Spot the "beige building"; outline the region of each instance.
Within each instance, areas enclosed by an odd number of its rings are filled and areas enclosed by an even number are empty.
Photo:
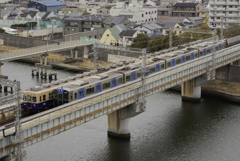
[[[176,3],[173,7],[172,16],[181,17],[198,17],[200,12],[203,8],[203,6],[201,4],[197,3]]]

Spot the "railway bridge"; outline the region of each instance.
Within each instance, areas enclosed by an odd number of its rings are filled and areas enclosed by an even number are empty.
[[[27,117],[21,120],[23,136],[22,145],[26,147],[36,143],[87,122],[104,115],[108,115],[108,134],[120,137],[130,137],[130,131],[129,126],[130,122],[130,118],[135,116],[144,111],[137,102],[142,97],[142,91],[141,80],[136,80],[118,86],[79,100],[53,108],[49,110]],[[156,93],[161,92],[177,85],[182,85],[182,99],[199,100],[201,97],[201,85],[209,81],[209,70],[214,70],[231,63],[237,64],[240,59],[240,44],[238,44],[216,52],[215,51],[214,62],[211,54],[187,62],[161,71],[150,75],[146,77],[145,88],[144,92],[146,97],[150,96]],[[15,128],[11,123],[0,127],[0,158],[1,158],[11,155],[15,150],[16,143],[14,143],[15,137]]]

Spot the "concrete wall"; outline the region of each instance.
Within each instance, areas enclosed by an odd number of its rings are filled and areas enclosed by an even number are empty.
[[[80,32],[75,34],[65,35],[64,37],[64,41],[79,40],[80,40],[81,37],[85,37],[85,36],[89,38],[90,37],[96,39],[101,39],[102,36],[106,29],[107,28],[101,28],[103,29],[93,30],[94,31]]]
[[[236,82],[240,82],[240,66],[228,65],[225,66],[220,68],[216,70],[216,79],[218,79],[226,81]]]
[[[125,51],[120,51],[108,49],[104,49],[100,48],[96,51],[98,52],[98,56],[99,60],[106,61],[110,60],[109,59],[109,55],[111,60],[111,57],[115,55],[115,56],[117,55],[124,56],[120,58],[124,58],[126,57],[131,58],[138,58],[143,55],[141,54],[143,53],[136,53]]]
[[[45,45],[47,44],[47,41],[45,40],[39,39],[28,37],[23,37],[17,36],[6,34],[0,34],[0,39],[3,39],[4,43],[3,45],[16,47],[21,48],[26,48],[38,46]],[[58,43],[53,41],[48,41],[49,44],[56,43]]]
[[[120,56],[111,54],[108,54],[108,62],[117,63],[119,63],[121,61],[127,61],[134,58],[131,57],[125,56],[123,56],[119,55]]]

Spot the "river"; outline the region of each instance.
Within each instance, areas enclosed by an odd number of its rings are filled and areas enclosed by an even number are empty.
[[[203,96],[201,103],[182,102],[180,92],[169,90],[147,97],[147,111],[131,119],[130,123],[131,135],[131,140],[123,140],[107,137],[107,115],[74,128],[26,148],[27,154],[27,161],[107,161],[185,161],[239,161],[240,155],[240,126],[240,108],[238,104],[225,101],[221,99],[207,97]],[[2,68],[2,73],[9,76],[9,79],[16,79],[21,81],[21,86],[22,90],[29,89],[30,86],[39,85],[47,81],[31,77],[31,69],[33,65],[17,62],[6,62]],[[58,73],[58,78],[61,78],[76,74],[70,71],[53,70],[53,73]]]

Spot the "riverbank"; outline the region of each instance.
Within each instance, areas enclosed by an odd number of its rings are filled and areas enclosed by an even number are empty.
[[[201,90],[201,94],[205,96],[217,98],[219,98],[230,101],[235,102],[240,102],[240,83],[234,82],[223,81],[217,79],[207,84],[202,86]],[[181,91],[181,86],[179,85],[172,88],[170,89],[174,90]]]

